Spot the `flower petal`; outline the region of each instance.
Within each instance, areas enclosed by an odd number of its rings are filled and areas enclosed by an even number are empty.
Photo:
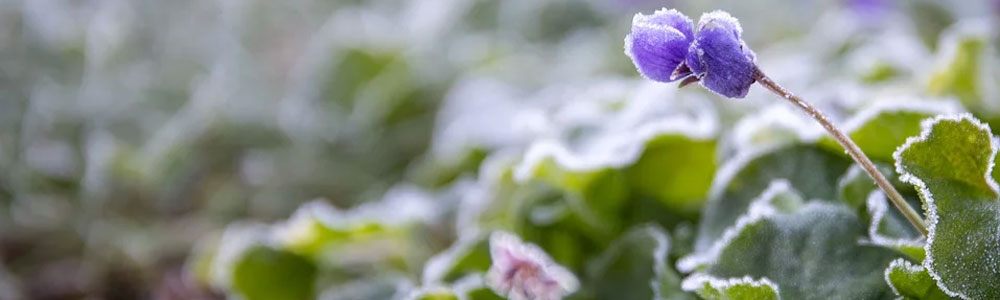
[[[688,48],[694,37],[691,19],[676,10],[661,9],[650,15],[636,14],[633,19],[631,33],[625,37],[625,52],[632,60],[636,67],[642,75],[652,80],[664,82],[670,82],[687,77],[691,73],[680,68],[687,54]]]
[[[695,40],[690,46],[686,59],[686,64],[697,77],[701,79],[702,85],[708,89],[723,96],[733,98],[742,98],[746,96],[750,86],[754,83],[755,55],[744,42],[741,38],[742,30],[737,19],[722,11],[716,11],[702,15],[700,20]]]

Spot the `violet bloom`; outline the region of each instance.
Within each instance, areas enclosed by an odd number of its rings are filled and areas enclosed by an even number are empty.
[[[687,54],[686,64],[706,88],[723,96],[734,98],[744,98],[748,92],[750,85],[754,84],[755,60],[755,55],[741,38],[742,30],[737,19],[722,11],[715,11],[702,15],[699,21],[696,39],[691,45]]]
[[[699,21],[697,33],[693,33],[690,19],[678,11],[662,9],[649,16],[638,14],[633,18],[632,32],[625,38],[625,51],[642,75],[652,80],[663,82],[670,82],[684,78],[680,86],[699,81],[709,90],[726,97],[735,98],[742,98],[746,96],[750,86],[754,83],[755,55],[746,45],[741,38],[742,30],[737,20],[724,11],[717,11],[704,14]]]
[[[512,300],[558,300],[578,289],[578,281],[569,271],[553,262],[546,253],[535,245],[524,243],[517,237],[509,233],[497,231],[490,236],[490,249],[492,264],[486,276],[487,284],[498,294]]]
[[[694,40],[692,20],[676,10],[668,10],[664,8],[656,11],[651,15],[636,14],[633,19],[631,33],[625,37],[625,52],[632,60],[636,67],[643,76],[652,80],[663,82],[669,82],[684,78],[691,74],[683,64],[689,46]]]

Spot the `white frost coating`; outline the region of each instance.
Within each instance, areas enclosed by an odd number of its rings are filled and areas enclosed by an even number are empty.
[[[774,179],[760,195],[751,201],[746,213],[739,218],[734,225],[726,229],[720,238],[716,240],[713,244],[707,251],[697,252],[682,258],[677,262],[677,269],[682,272],[687,273],[691,272],[701,266],[713,263],[717,261],[722,250],[748,226],[777,213],[777,211],[770,201],[776,196],[783,193],[797,193],[786,179]]]
[[[749,276],[745,276],[741,278],[730,278],[724,279],[701,273],[696,273],[684,279],[681,284],[682,290],[690,292],[698,290],[706,283],[707,283],[713,288],[721,291],[728,288],[741,285],[748,285],[754,287],[761,287],[766,286],[772,289],[776,295],[780,295],[779,286],[764,276],[761,279],[757,280]]]
[[[528,140],[530,132],[515,122],[515,118],[525,120],[529,117],[517,115],[530,113],[527,101],[516,101],[521,98],[511,86],[497,80],[480,78],[468,78],[460,81],[449,91],[437,116],[431,151],[435,156],[442,157],[458,156],[461,151],[473,147],[484,147],[488,149],[494,149],[517,144]]]
[[[540,114],[547,120],[545,130],[540,130],[534,142],[528,146],[522,161],[515,169],[515,180],[520,182],[529,179],[540,163],[550,158],[563,168],[573,171],[582,171],[624,166],[634,162],[642,153],[649,139],[670,134],[679,134],[702,140],[715,137],[719,128],[717,114],[707,99],[698,96],[677,94],[677,86],[660,84],[642,80],[600,80],[582,90],[577,87],[547,89],[536,96],[540,99],[563,99]],[[515,124],[526,122],[515,118]]]
[[[883,193],[879,190],[873,190],[866,199],[867,208],[871,216],[871,221],[868,228],[868,233],[872,243],[876,245],[887,246],[894,248],[906,246],[919,247],[920,243],[904,238],[894,238],[883,235],[878,231],[880,223],[882,223],[889,208],[887,200]]]
[[[275,244],[271,237],[269,228],[266,224],[258,223],[236,223],[227,227],[220,239],[215,258],[212,262],[210,276],[213,286],[222,290],[228,290],[230,286],[232,273],[236,263],[243,255],[246,251],[255,246],[272,246]]]
[[[678,39],[685,39],[689,38],[684,33],[677,29],[667,25],[652,23],[650,19],[664,15],[675,15],[680,17],[685,20],[688,24],[692,24],[692,20],[682,13],[674,9],[661,8],[650,15],[645,15],[641,13],[635,14],[632,21],[632,32],[637,28],[646,28],[658,30],[662,30],[673,33],[666,38],[673,40]],[[624,52],[630,59],[643,78],[649,79],[639,66],[632,50],[633,38],[632,33],[628,33],[624,40]]]
[[[503,295],[512,300],[558,300],[567,295],[576,291],[579,286],[579,282],[571,272],[554,262],[542,249],[535,245],[523,242],[515,235],[501,231],[495,231],[490,238],[490,248],[492,264],[486,276],[486,284],[499,295]]]
[[[719,21],[735,25],[735,29],[737,34],[742,34],[742,30],[743,31],[738,19],[732,16],[727,12],[720,10],[716,10],[708,13],[703,13],[699,20],[698,24],[698,28],[702,28],[710,22]]]
[[[715,118],[700,118],[696,120],[685,118],[670,118],[648,123],[631,130],[623,130],[604,136],[603,142],[591,144],[592,149],[584,153],[575,152],[563,142],[555,139],[543,139],[533,143],[526,153],[523,161],[515,169],[515,179],[520,182],[530,179],[537,167],[548,158],[554,159],[557,164],[571,171],[584,171],[623,167],[635,162],[641,155],[648,141],[659,136],[673,134],[682,134],[695,139],[708,139],[715,135],[718,126]]]
[[[415,186],[405,185],[399,185],[389,190],[381,201],[365,203],[350,210],[341,210],[322,200],[315,200],[299,207],[287,221],[274,225],[273,230],[274,238],[282,244],[293,244],[298,241],[309,240],[316,233],[312,227],[313,222],[318,222],[330,228],[349,230],[353,226],[366,222],[372,222],[392,226],[416,223],[427,223],[432,221],[439,212],[434,204],[432,197]]]
[[[934,125],[942,121],[952,121],[956,122],[969,121],[985,132],[991,132],[989,127],[968,113],[952,115],[940,115],[934,118],[924,120],[921,125],[922,129],[921,136],[911,137],[893,153],[896,171],[900,176],[900,180],[914,185],[925,202],[928,222],[928,230],[927,241],[924,247],[926,254],[923,264],[929,275],[933,278],[940,289],[951,297],[959,297],[963,299],[970,299],[969,296],[951,290],[942,284],[940,275],[930,266],[933,261],[933,255],[930,248],[934,241],[936,233],[936,226],[939,218],[936,204],[932,194],[921,179],[906,171],[901,164],[902,153],[914,144],[928,139]],[[987,169],[983,176],[993,192],[997,193],[1000,189],[992,178],[992,172],[994,165],[994,159],[1000,147],[996,138],[991,138],[991,154],[989,158]]]
[[[890,279],[890,274],[892,270],[897,268],[901,268],[907,273],[911,274],[915,274],[920,272],[924,270],[923,266],[918,265],[914,265],[905,259],[901,258],[897,258],[890,263],[889,267],[885,269],[884,276],[885,281],[896,295],[901,295],[897,288],[893,285]]]
[[[781,103],[771,105],[753,114],[740,119],[734,126],[732,135],[735,149],[747,149],[778,145],[796,141],[815,142],[824,132],[821,126],[801,113],[793,110],[790,106]],[[761,134],[767,132],[777,130],[792,133],[797,140],[785,141],[781,140],[771,141],[760,141]]]
[[[430,258],[425,265],[422,276],[424,286],[439,284],[447,274],[447,272],[453,268],[461,256],[468,254],[477,244],[486,238],[482,235],[475,232],[470,234],[463,234],[457,241],[444,251]]]

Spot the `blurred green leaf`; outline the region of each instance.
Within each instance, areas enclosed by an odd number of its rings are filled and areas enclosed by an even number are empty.
[[[307,300],[313,298],[317,269],[315,265],[304,257],[292,253],[263,246],[257,246],[247,250],[235,264],[232,275],[232,288],[247,300]]]
[[[685,215],[694,215],[704,203],[716,169],[716,142],[712,140],[700,140],[681,135],[662,135],[648,141],[644,152],[636,162],[624,170],[632,189],[641,195],[650,195],[660,201],[669,209]]]
[[[694,299],[691,295],[680,290],[680,278],[668,263],[668,256],[670,244],[669,237],[658,225],[646,225],[629,230],[604,253],[596,259],[594,264],[588,270],[589,283],[584,288],[593,290],[597,299],[652,299],[675,300]]]

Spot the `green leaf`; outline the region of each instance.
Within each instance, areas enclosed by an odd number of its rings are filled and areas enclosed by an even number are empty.
[[[939,96],[952,96],[958,98],[970,111],[983,112],[993,115],[997,112],[997,106],[985,102],[994,100],[988,98],[986,87],[994,82],[986,80],[985,75],[990,67],[988,50],[989,28],[982,24],[964,23],[958,23],[944,35],[941,43],[940,60],[944,62],[932,75],[927,87],[929,94]]]
[[[702,298],[708,300],[775,300],[780,299],[777,285],[767,279],[755,280],[749,277],[723,279],[717,278],[703,274],[695,274],[684,280],[684,289],[694,291]]]
[[[885,277],[886,281],[896,294],[905,300],[932,300],[953,299],[939,289],[934,280],[922,266],[915,265],[904,259],[900,258],[891,262],[889,266],[885,271]]]
[[[709,139],[696,139],[683,135],[661,135],[648,141],[645,150],[636,162],[624,170],[631,188],[639,195],[649,195],[658,200],[671,210],[678,211],[688,215],[696,214],[703,204],[711,184],[716,168],[716,141]]]
[[[921,236],[916,230],[895,207],[890,207],[888,202],[881,190],[876,186],[874,182],[860,166],[855,164],[847,172],[838,183],[840,194],[840,200],[859,213],[863,220],[869,224],[868,231],[868,240],[871,244],[896,250],[910,258],[922,262],[924,255],[923,244],[917,241]],[[876,166],[882,174],[889,178],[897,177],[894,169],[886,165],[876,163]],[[919,207],[919,199],[910,199],[905,192],[904,195],[912,206]],[[903,188],[903,182],[892,182],[897,189]]]
[[[699,271],[717,278],[766,278],[780,287],[780,297],[787,299],[875,299],[884,298],[892,293],[882,279],[883,267],[897,255],[891,250],[882,248],[859,245],[858,240],[864,237],[865,226],[850,209],[842,205],[814,201],[806,204],[793,213],[785,213],[774,208],[766,198],[762,198],[753,204],[748,214],[742,217],[710,250],[698,255],[684,258],[678,262],[678,266],[700,265]]]
[[[891,162],[893,151],[905,142],[906,138],[919,134],[921,121],[939,114],[957,113],[961,109],[952,102],[905,99],[906,100],[876,102],[875,104],[860,111],[845,122],[843,129],[847,134],[869,158],[875,161]],[[824,147],[846,156],[841,146],[830,135],[826,135],[817,143]]]
[[[629,230],[604,253],[600,256],[588,270],[588,283],[585,287],[592,290],[597,299],[666,299],[675,300],[692,299],[691,295],[680,290],[680,278],[667,263],[670,244],[668,235],[658,225],[646,225]]]
[[[369,203],[345,211],[334,207],[323,201],[316,201],[302,205],[287,222],[275,225],[273,235],[279,246],[286,250],[309,258],[330,269],[355,271],[366,270],[375,271],[383,267],[406,271],[419,271],[418,267],[430,254],[424,242],[414,240],[420,232],[420,224],[434,208],[417,190],[404,187],[391,190],[381,201]],[[374,248],[380,251],[369,251]]]
[[[232,288],[246,300],[282,300],[313,299],[313,288],[317,272],[316,266],[306,258],[292,253],[264,246],[256,246],[246,250],[234,265],[232,276]]]
[[[703,210],[703,214],[699,224],[698,236],[695,243],[695,251],[705,251],[713,242],[720,237],[725,229],[735,224],[737,219],[746,212],[752,200],[759,195],[774,179],[785,179],[794,187],[803,193],[803,199],[821,199],[825,200],[836,199],[836,180],[843,174],[850,164],[848,158],[808,145],[791,146],[761,150],[739,154],[721,167],[714,181],[710,197]]]
[[[889,207],[889,203],[884,195],[881,191],[873,191],[868,198],[867,203],[869,223],[868,232],[868,237],[872,244],[889,248],[897,251],[916,261],[922,261],[925,257],[924,244],[918,241],[921,237],[920,233],[907,221],[897,209]]]
[[[921,135],[912,139],[896,152],[896,165],[902,179],[915,185],[924,202],[929,221],[929,232],[926,250],[927,256],[923,263],[929,274],[937,280],[944,291],[950,295],[970,299],[1000,299],[1000,237],[996,232],[1000,226],[1000,204],[998,200],[997,185],[990,175],[997,149],[996,142],[988,127],[969,115],[933,118],[927,122]]]

